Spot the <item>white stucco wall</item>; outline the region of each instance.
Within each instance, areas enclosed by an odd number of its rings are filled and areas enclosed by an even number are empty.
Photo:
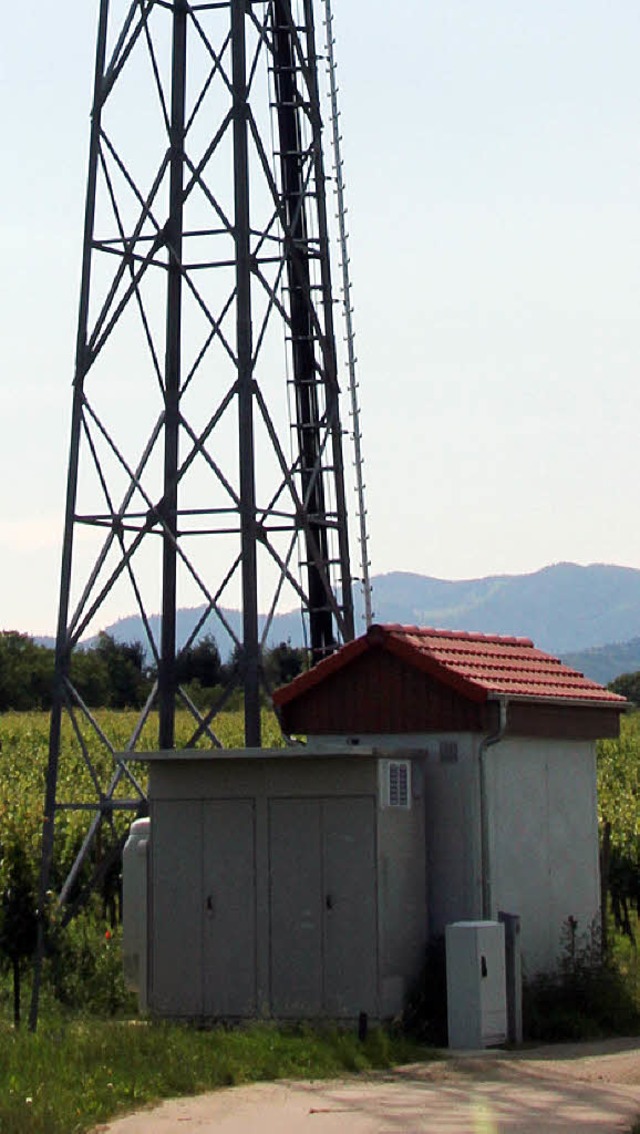
[[[552,968],[560,957],[563,926],[571,916],[578,920],[578,933],[588,933],[599,912],[599,874],[595,742],[540,740],[511,738],[488,750],[487,764],[492,914],[500,910],[520,914],[522,921],[522,943],[524,967],[529,973]]]

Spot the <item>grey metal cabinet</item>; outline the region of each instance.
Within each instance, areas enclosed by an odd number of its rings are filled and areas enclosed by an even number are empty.
[[[375,818],[375,800],[370,797],[270,799],[269,805],[270,955],[270,997],[272,1014],[285,1018],[325,1015],[334,1018],[353,1018],[363,1011],[373,1016],[378,1015],[377,992],[378,983]]]
[[[161,1015],[217,1017],[253,1015],[256,1007],[255,801],[237,798],[233,800],[159,801],[154,805],[153,824],[158,833],[153,842],[152,859],[153,926],[150,983],[150,1006]]]
[[[375,1020],[401,1012],[407,991],[421,969],[427,932],[423,811],[407,802],[394,806],[380,787],[385,771],[373,750],[337,751],[300,749],[170,752],[146,754],[151,763],[147,904],[148,975],[146,1003],[153,1015],[197,1019],[356,1019],[363,1011]]]

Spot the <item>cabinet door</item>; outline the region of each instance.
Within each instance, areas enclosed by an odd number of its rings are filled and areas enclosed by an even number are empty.
[[[362,1012],[377,1016],[377,911],[376,894],[375,813],[373,800],[366,798],[324,800],[323,807],[324,906],[324,1005],[326,1013],[333,1018],[355,1018]]]
[[[203,953],[204,1015],[215,1017],[244,1017],[254,1015],[256,1008],[256,875],[255,852],[255,813],[253,800],[221,800],[205,802],[203,810]]]
[[[322,904],[321,810],[317,800],[293,799],[275,799],[270,802],[269,814],[270,880],[270,973],[272,1014],[282,1018],[302,1018],[316,1016],[322,1012]]]
[[[202,1013],[202,806],[201,802],[159,802],[153,804],[152,821],[152,921],[151,944],[150,1003],[153,1010],[164,1016],[194,1016]]]
[[[507,1037],[506,981],[504,939],[504,931],[502,926],[492,926],[478,929],[478,969],[480,973],[480,1004],[482,1045],[487,1046],[503,1043]]]
[[[271,800],[270,810],[271,1009],[274,1016],[300,1018],[327,1015],[333,1018],[354,1018],[362,1011],[377,1015],[377,944],[375,814],[373,799],[360,797],[323,800],[299,799]]]

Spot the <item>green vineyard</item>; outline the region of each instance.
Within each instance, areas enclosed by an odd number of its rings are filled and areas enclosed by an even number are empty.
[[[8,1017],[11,1005],[10,927],[4,926],[10,896],[18,884],[34,906],[36,900],[48,742],[49,717],[46,712],[6,712],[0,719],[0,940],[3,979],[3,1011]],[[600,828],[607,848],[606,871],[611,911],[619,930],[634,935],[640,898],[640,712],[623,717],[620,740],[600,742],[598,756]],[[55,908],[52,912],[52,947],[47,969],[51,995],[69,1005],[109,1014],[119,1011],[127,999],[119,980],[118,938],[120,909],[115,897],[119,883],[111,878],[111,890],[95,896],[86,912],[62,932],[56,925]],[[66,877],[81,844],[86,826],[86,812],[60,811],[56,823],[53,888]],[[58,789],[59,800],[96,798],[70,726],[66,720]],[[96,710],[95,717],[121,751],[125,749],[137,721],[136,711]],[[222,714],[217,723],[218,735],[226,747],[241,746],[242,720],[240,711]],[[86,736],[98,775],[107,779],[112,759],[102,745]],[[265,709],[263,717],[264,745],[277,746],[283,742],[275,717]],[[147,724],[137,749],[153,748],[158,726],[152,717]],[[177,746],[187,738],[190,719],[186,712],[177,716]],[[132,816],[124,812],[115,819],[122,834]],[[107,835],[95,845],[95,857],[104,852]],[[22,957],[22,971],[28,985],[29,963]],[[143,767],[136,773],[144,777]]]

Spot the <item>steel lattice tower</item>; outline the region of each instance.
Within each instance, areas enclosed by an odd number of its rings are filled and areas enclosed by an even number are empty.
[[[64,807],[90,816],[72,872],[60,888],[63,903],[72,897],[97,835],[106,824],[119,845],[118,811],[144,812],[144,793],[125,759],[145,735],[145,747],[174,748],[176,704],[188,708],[193,724],[186,748],[202,740],[218,746],[214,720],[229,691],[205,712],[198,711],[176,682],[176,607],[201,603],[204,610],[184,650],[211,621],[231,637],[244,696],[246,745],[260,746],[261,650],[278,606],[293,599],[302,610],[314,662],[354,635],[352,606],[313,0],[100,0],[55,671],[45,809],[41,906],[51,882],[54,821]],[[112,602],[127,610],[125,595],[145,626],[149,655],[157,669],[157,685],[127,741],[109,736],[73,686],[70,657],[84,635],[106,624]],[[84,767],[84,798],[61,798],[61,740],[68,730]],[[111,761],[106,783],[95,751],[106,748]],[[242,610],[241,631],[232,626],[224,609]],[[152,613],[160,611],[162,632],[154,637]],[[157,718],[155,742],[148,732]]]

